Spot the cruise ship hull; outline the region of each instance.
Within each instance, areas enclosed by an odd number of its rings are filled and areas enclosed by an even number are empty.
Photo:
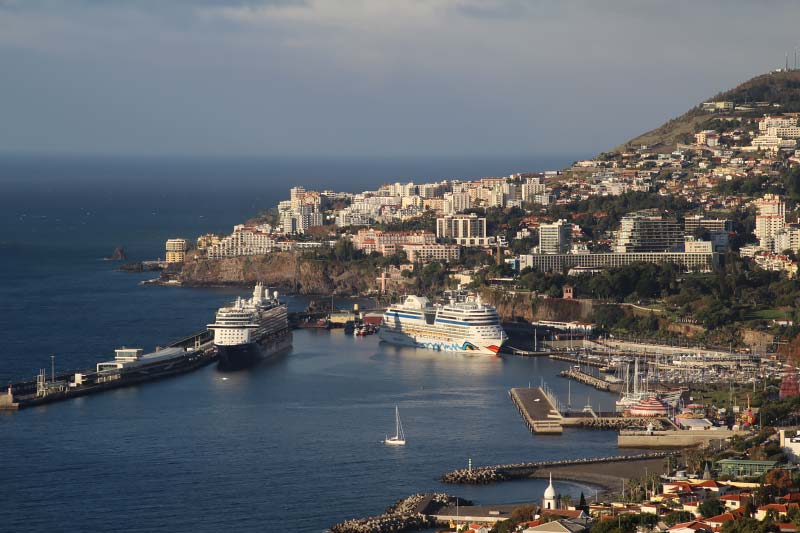
[[[218,367],[222,370],[230,371],[243,369],[251,367],[265,360],[287,352],[292,348],[292,334],[290,330],[284,335],[278,338],[260,342],[253,342],[245,344],[235,345],[217,345],[218,357]]]
[[[443,351],[461,353],[476,355],[496,355],[499,351],[506,339],[481,339],[480,341],[463,339],[453,340],[445,340],[419,335],[412,336],[402,333],[390,330],[382,327],[378,333],[379,337],[384,341],[391,344],[421,348],[437,351]]]

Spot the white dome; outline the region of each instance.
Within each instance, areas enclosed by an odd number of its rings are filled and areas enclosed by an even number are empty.
[[[544,493],[544,499],[547,500],[554,500],[556,497],[556,493],[552,483],[552,475],[550,478],[550,483]]]

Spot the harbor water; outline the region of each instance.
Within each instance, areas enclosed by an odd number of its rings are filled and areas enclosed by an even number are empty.
[[[212,366],[187,375],[0,416],[0,496],[4,530],[216,531],[224,527],[239,531],[322,531],[336,521],[379,512],[398,499],[418,491],[446,491],[483,503],[539,501],[546,483],[539,480],[475,487],[441,485],[436,478],[446,471],[466,466],[470,457],[475,465],[618,454],[615,433],[567,429],[561,437],[531,436],[508,397],[508,388],[539,384],[542,377],[566,400],[567,384],[556,375],[569,365],[542,358],[472,357],[387,346],[374,337],[355,338],[338,331],[296,331],[292,354],[246,372],[222,373]],[[182,199],[175,187],[162,190],[158,202],[140,206],[116,189],[60,195],[58,186],[34,180],[31,190],[1,196],[0,235],[0,327],[4,337],[0,352],[0,383],[33,377],[41,367],[49,370],[53,355],[57,371],[88,367],[112,356],[114,348],[124,345],[149,349],[202,328],[220,305],[249,289],[192,289],[138,285],[154,275],[116,272],[117,264],[101,259],[121,243],[135,260],[157,257],[167,237],[223,230],[258,210],[257,205],[230,205],[217,213],[197,195]],[[612,408],[614,397],[572,383],[572,403]],[[409,445],[389,448],[380,442],[394,429],[394,406],[398,405]],[[557,483],[560,493],[591,496],[592,488]],[[294,310],[306,306],[307,298],[291,299]],[[266,194],[259,201],[267,208],[278,200]]]

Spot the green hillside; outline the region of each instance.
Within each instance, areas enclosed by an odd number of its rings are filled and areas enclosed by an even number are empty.
[[[650,146],[655,150],[661,152],[671,151],[679,143],[691,143],[694,132],[704,129],[705,124],[721,116],[732,117],[755,117],[774,111],[787,112],[800,112],[800,69],[786,72],[772,72],[755,77],[726,92],[721,93],[705,101],[730,101],[739,106],[751,107],[751,110],[740,110],[723,113],[704,111],[699,104],[684,114],[613,149],[612,152],[622,152],[645,145]],[[762,106],[765,101],[770,106]],[[761,107],[755,107],[760,103]]]

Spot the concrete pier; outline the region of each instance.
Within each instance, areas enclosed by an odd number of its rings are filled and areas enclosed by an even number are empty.
[[[524,421],[528,427],[533,433],[550,434],[560,434],[563,432],[562,425],[562,417],[556,408],[550,401],[547,396],[541,388],[512,388],[509,393],[510,397],[522,416]]]
[[[607,392],[611,390],[611,384],[608,382],[573,368],[561,372],[560,376],[575,380],[576,381],[593,387],[598,390]]]

